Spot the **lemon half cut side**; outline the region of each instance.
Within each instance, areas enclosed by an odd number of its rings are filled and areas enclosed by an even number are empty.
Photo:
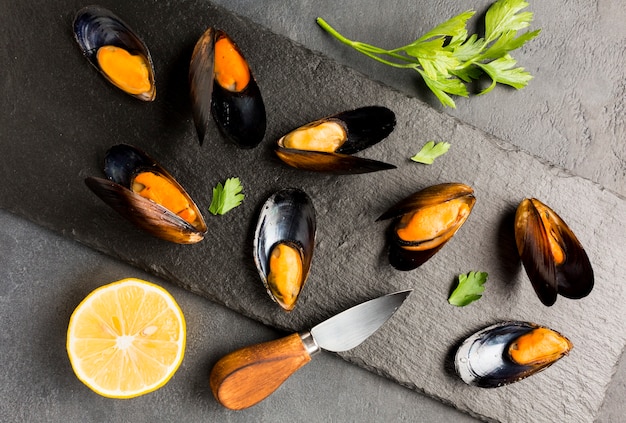
[[[186,327],[183,313],[173,297],[163,287],[138,279],[128,278],[96,288],[78,305],[70,318],[67,335],[67,350],[71,365],[78,379],[98,394],[111,398],[132,398],[151,392],[165,385],[177,370],[183,359],[186,341]]]

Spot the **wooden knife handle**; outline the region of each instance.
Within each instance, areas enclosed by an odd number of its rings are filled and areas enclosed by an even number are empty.
[[[221,358],[212,369],[210,376],[210,387],[217,401],[229,409],[238,410],[249,407],[263,400],[276,390],[286,379],[311,360],[311,356],[298,332],[283,338],[250,346],[234,351]]]

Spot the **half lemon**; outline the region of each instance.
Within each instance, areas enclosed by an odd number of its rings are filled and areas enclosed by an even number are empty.
[[[163,386],[175,373],[183,359],[186,340],[186,326],[182,311],[172,296],[160,286],[139,279],[127,278],[98,288],[89,294],[77,307],[70,318],[67,336],[67,350],[71,365],[77,377],[91,389],[102,396],[113,398],[131,398],[151,392]]]

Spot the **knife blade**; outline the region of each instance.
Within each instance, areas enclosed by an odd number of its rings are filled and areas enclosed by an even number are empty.
[[[318,353],[323,349],[334,352],[346,351],[359,345],[383,325],[395,312],[413,290],[405,290],[382,296],[354,306],[320,323],[308,331],[297,332],[279,339],[245,347],[232,352],[221,358],[212,368],[209,380],[212,392],[218,402],[227,408],[235,410],[244,409],[256,404],[269,396],[288,378],[300,368],[309,362],[312,356]]]

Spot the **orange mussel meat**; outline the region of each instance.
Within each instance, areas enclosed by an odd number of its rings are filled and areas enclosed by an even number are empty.
[[[400,270],[411,270],[423,264],[446,244],[467,220],[475,203],[473,189],[466,185],[458,183],[445,183],[432,186],[415,193],[399,202],[393,206],[381,216],[376,221],[395,218],[390,234],[389,260],[392,266]]]

